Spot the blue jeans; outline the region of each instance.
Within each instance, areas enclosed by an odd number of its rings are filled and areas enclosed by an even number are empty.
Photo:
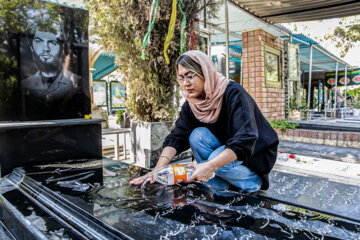
[[[238,188],[238,192],[254,192],[259,190],[261,186],[262,181],[258,175],[245,166],[242,165],[242,161],[236,160],[222,167],[215,171],[215,177],[209,180],[206,184],[211,186],[214,190],[219,191],[227,190],[229,187],[229,183]],[[207,128],[203,127],[199,127],[193,130],[189,138],[190,145],[192,150],[196,157],[198,163],[210,161],[213,159],[223,151],[224,151],[225,147]]]

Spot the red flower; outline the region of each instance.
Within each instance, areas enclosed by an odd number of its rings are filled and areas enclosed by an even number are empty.
[[[290,154],[289,157],[289,158],[294,159],[295,157],[295,155],[294,154]]]

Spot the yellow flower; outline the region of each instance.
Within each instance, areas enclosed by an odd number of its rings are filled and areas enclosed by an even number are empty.
[[[87,120],[91,119],[91,116],[90,115],[86,115],[83,117]]]

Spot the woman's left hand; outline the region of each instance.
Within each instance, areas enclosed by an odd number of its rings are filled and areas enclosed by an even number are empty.
[[[189,183],[193,181],[206,182],[213,177],[214,177],[215,169],[208,163],[210,162],[204,162],[206,163],[194,164],[189,164],[189,167],[191,167],[195,168],[195,170],[189,179],[186,180],[185,183]]]

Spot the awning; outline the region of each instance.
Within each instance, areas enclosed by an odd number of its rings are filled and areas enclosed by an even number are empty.
[[[229,1],[237,4],[242,8],[247,11],[264,20],[274,23],[283,23],[307,21],[320,20],[332,18],[336,18],[350,16],[359,15],[360,11],[360,0],[286,0],[229,0]]]
[[[94,69],[92,73],[93,75],[93,80],[97,80],[100,79],[114,71],[118,68],[118,66],[114,64],[115,55],[111,54],[109,54],[103,53],[105,54],[101,54],[96,60],[93,67]]]
[[[347,63],[324,48],[320,46],[318,42],[302,34],[294,34],[289,30],[277,24],[276,25],[268,23],[245,11],[234,3],[234,1],[229,1],[232,3],[228,5],[229,17],[229,42],[230,52],[236,49],[237,51],[241,52],[242,48],[242,40],[241,35],[243,31],[261,28],[266,31],[287,41],[291,38],[293,43],[298,43],[300,48],[300,66],[302,71],[307,72],[309,71],[310,57],[310,50],[312,47],[312,71],[332,71],[336,69],[336,62],[338,62],[338,69],[344,69],[346,64],[350,70],[351,65]],[[225,13],[224,4],[220,4],[217,14],[218,18],[207,19],[207,26],[211,31],[211,41],[213,46],[220,45],[225,45],[225,17],[223,13]],[[200,21],[204,21],[203,20],[200,16]]]
[[[331,53],[321,46],[314,40],[301,34],[292,34],[292,42],[299,44],[300,50],[300,66],[302,71],[307,72],[309,71],[310,57],[310,52],[312,47],[312,71],[331,71],[336,69],[336,62],[338,62],[338,69],[345,69],[346,64],[351,69],[351,65],[342,60]]]

